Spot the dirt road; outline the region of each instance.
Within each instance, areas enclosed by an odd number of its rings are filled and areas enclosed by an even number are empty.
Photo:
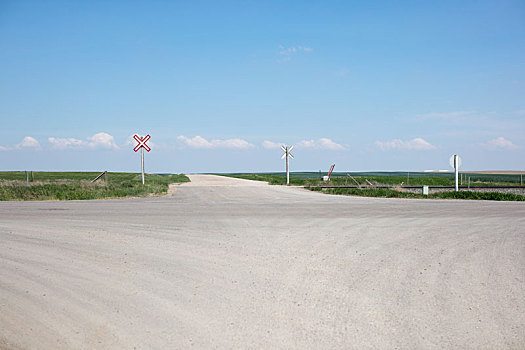
[[[195,174],[191,182],[172,189],[170,196],[142,199],[53,202],[0,202],[0,348],[45,349],[95,349],[262,348],[332,349],[365,348],[456,348],[489,349],[525,348],[525,203],[507,202],[416,200],[339,197],[256,182]]]

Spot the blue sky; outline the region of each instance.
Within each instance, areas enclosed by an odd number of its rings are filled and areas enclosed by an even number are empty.
[[[1,170],[89,170],[140,171],[139,156],[132,151],[131,134],[151,134],[152,151],[146,155],[146,171],[155,172],[277,171],[284,169],[279,143],[295,145],[292,170],[325,170],[334,162],[337,171],[449,169],[448,160],[452,153],[461,154],[465,170],[505,169],[522,171],[525,167],[525,7],[524,1],[224,1],[5,1],[0,1],[0,152]]]

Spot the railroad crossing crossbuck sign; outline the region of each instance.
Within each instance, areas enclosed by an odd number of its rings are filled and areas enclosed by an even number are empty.
[[[142,148],[147,149],[145,150],[149,152],[151,149],[147,144],[146,146],[146,142],[151,138],[150,135],[148,135],[144,137],[143,138],[135,134],[133,137],[138,143],[138,144],[134,149],[135,152]]]
[[[137,152],[140,148],[141,152],[141,160],[142,178],[142,182],[143,186],[145,182],[144,163],[144,149],[148,152],[150,152],[151,148],[145,143],[151,138],[149,134],[148,135],[144,137],[140,137],[140,136],[135,134],[133,137],[138,143],[137,147],[136,145],[133,151]]]
[[[287,185],[289,185],[289,159],[294,159],[293,155],[289,152],[293,149],[293,146],[286,146],[282,145],[281,148],[284,152],[285,153],[281,156],[281,160],[282,159],[286,158],[286,171],[287,181]]]

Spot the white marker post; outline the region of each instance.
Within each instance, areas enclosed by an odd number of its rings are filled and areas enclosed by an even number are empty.
[[[148,153],[151,149],[146,143],[151,137],[148,135],[144,137],[138,136],[139,135],[134,135],[133,137],[138,143],[137,147],[136,145],[133,151],[137,152],[140,148],[141,152],[141,164],[142,182],[143,186],[145,183],[145,179],[144,158],[144,150],[145,148]]]
[[[281,148],[285,153],[281,156],[281,160],[282,159],[286,158],[286,171],[287,183],[285,184],[289,185],[289,158],[294,159],[293,155],[289,152],[293,149],[293,146],[286,146],[282,145]]]
[[[141,151],[141,163],[142,179],[142,183],[144,186],[145,182],[145,177],[144,160],[144,149],[142,146]]]
[[[453,154],[455,155],[452,155],[449,161],[450,165],[455,169],[455,191],[457,192],[459,191],[458,180],[459,168],[461,164],[461,158],[457,155]]]

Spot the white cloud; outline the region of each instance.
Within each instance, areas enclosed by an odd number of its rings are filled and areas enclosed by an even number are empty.
[[[56,149],[81,148],[94,148],[119,149],[118,145],[115,142],[113,136],[105,132],[101,132],[87,138],[87,140],[81,140],[73,138],[57,138],[51,137],[47,139],[52,145],[52,147]]]
[[[225,148],[232,148],[245,149],[254,147],[255,146],[249,143],[245,140],[237,138],[233,139],[221,140],[212,140],[210,143],[216,147]]]
[[[0,146],[0,151],[7,151],[23,149],[27,149],[40,150],[41,148],[40,143],[34,138],[30,136],[27,136],[23,138],[21,142],[13,146]]]
[[[312,53],[313,49],[314,48],[309,47],[300,46],[292,47],[285,47],[282,45],[280,45],[279,48],[280,49],[279,53],[282,57],[282,61],[290,61],[292,56],[300,52]]]
[[[385,151],[393,149],[418,150],[432,150],[437,148],[425,140],[421,138],[415,138],[408,141],[404,141],[399,139],[395,139],[388,141],[375,141],[375,145],[382,150]]]
[[[302,140],[295,144],[296,148],[310,149],[333,150],[343,150],[346,148],[341,145],[336,143],[328,138],[320,138],[316,140]],[[267,149],[279,149],[285,143],[275,142],[265,140],[262,144],[263,147]]]
[[[38,150],[42,149],[41,148],[40,143],[34,138],[29,136],[25,136],[27,137],[24,137],[21,143],[16,146],[16,148],[30,148]]]
[[[189,138],[183,135],[177,137],[177,139],[185,144],[190,147],[195,148],[213,148],[213,145],[208,141],[200,136],[196,136],[192,138]]]
[[[519,147],[509,140],[508,140],[503,137],[500,137],[493,139],[484,144],[487,148],[494,149],[506,149],[511,150],[518,149]]]
[[[107,133],[101,132],[89,137],[88,136],[89,144],[88,142],[89,147],[94,148],[98,148],[98,147],[110,149],[119,149],[118,145],[116,144],[113,136]]]
[[[284,143],[274,142],[266,140],[262,142],[262,147],[268,149],[278,149],[282,146],[280,145],[284,145]]]
[[[193,148],[204,149],[219,148],[242,149],[247,149],[255,147],[245,140],[238,138],[229,139],[223,140],[217,139],[209,141],[202,137],[198,135],[192,138],[187,137],[183,135],[178,136],[176,138],[187,146]]]
[[[296,144],[297,148],[323,149],[326,150],[343,150],[346,148],[342,145],[337,143],[328,138],[320,138],[316,140],[303,140],[299,142]]]
[[[84,141],[73,138],[59,138],[49,137],[48,140],[52,145],[53,148],[59,149],[74,148],[78,148],[86,145],[86,142]]]

